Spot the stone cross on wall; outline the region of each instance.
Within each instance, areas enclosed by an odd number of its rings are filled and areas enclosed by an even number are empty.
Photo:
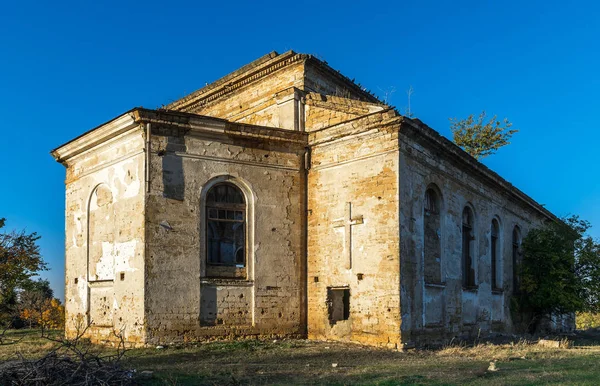
[[[346,256],[346,268],[351,270],[352,266],[352,236],[351,227],[354,225],[363,224],[363,216],[357,216],[353,218],[352,213],[351,202],[347,202],[345,206],[345,211],[344,218],[340,220],[336,220],[333,224],[334,228],[344,227],[345,229],[344,235],[345,243],[344,248]]]

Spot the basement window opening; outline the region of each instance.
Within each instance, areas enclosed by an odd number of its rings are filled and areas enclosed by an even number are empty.
[[[329,320],[331,326],[335,325],[339,321],[348,320],[350,315],[350,288],[335,288],[329,287],[327,291],[327,301]]]

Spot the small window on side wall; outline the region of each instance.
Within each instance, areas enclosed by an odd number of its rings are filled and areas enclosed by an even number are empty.
[[[348,320],[350,315],[350,288],[335,288],[329,287],[327,290],[327,301],[329,320],[331,326],[335,325],[339,321]]]
[[[246,278],[246,205],[244,196],[240,189],[231,183],[220,183],[210,188],[206,197],[206,241],[207,245],[206,256],[207,267],[206,272],[207,277]]]

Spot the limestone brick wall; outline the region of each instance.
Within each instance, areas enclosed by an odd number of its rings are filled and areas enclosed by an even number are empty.
[[[216,100],[204,105],[194,106],[184,111],[198,114],[227,119],[231,121],[250,124],[289,129],[294,130],[293,111],[295,107],[293,98],[283,98],[288,94],[293,92],[294,88],[302,88],[304,80],[304,65],[302,61],[295,64],[276,71],[261,79],[240,88]]]
[[[308,93],[305,97],[305,115],[306,113],[305,123],[306,131],[312,131],[339,124],[345,121],[357,118],[374,112],[383,110],[386,106],[340,97],[315,93]]]
[[[512,332],[513,328],[509,307],[513,274],[512,255],[513,247],[512,234],[515,226],[519,227],[523,238],[531,227],[540,226],[546,217],[522,202],[513,198],[491,181],[487,181],[456,159],[443,153],[430,142],[425,141],[413,132],[405,133],[401,129],[400,174],[400,197],[401,281],[402,333],[404,342],[438,342],[455,337],[472,337],[490,332]],[[423,258],[424,232],[424,202],[426,189],[433,186],[441,195],[440,225],[438,234],[441,240],[441,284],[425,284],[424,279],[426,269]],[[468,204],[474,211],[474,258],[476,289],[464,289],[462,281],[462,211]],[[500,291],[491,291],[491,225],[494,218],[500,224],[500,266],[501,278],[499,283]]]
[[[352,136],[334,141],[323,142],[312,147],[311,166],[308,177],[308,334],[310,339],[327,339],[358,342],[395,348],[400,344],[400,283],[398,197],[399,188],[397,135],[392,131],[381,131],[376,129],[359,136]],[[337,307],[328,296],[328,288],[349,289],[349,303],[348,318],[331,323],[329,310]],[[321,133],[310,137],[315,142],[328,135]],[[355,225],[345,226],[346,221],[353,221]],[[340,132],[345,131],[344,127],[339,127]],[[341,311],[331,311],[341,315]]]
[[[329,67],[326,62],[323,62],[313,57],[308,60],[305,69],[305,79],[303,91],[308,92],[312,92],[331,96],[364,101],[372,103],[377,103],[378,101],[375,97],[371,95],[363,88],[355,83],[347,77]]]
[[[217,138],[205,138],[198,134],[186,135],[186,131],[152,125],[150,187],[147,210],[146,315],[149,342],[153,343],[205,339],[218,336],[277,335],[297,335],[305,332],[304,247],[304,145],[290,145],[275,141],[221,137]],[[240,187],[245,196],[247,207],[247,279],[214,279],[206,276],[206,245],[203,221],[203,192],[216,181],[227,181]]]
[[[66,192],[66,218],[65,257],[66,261],[65,284],[66,337],[73,337],[89,323],[87,334],[95,343],[114,340],[113,330],[122,331],[126,341],[132,344],[142,344],[145,338],[143,305],[144,301],[144,207],[145,199],[144,190],[145,172],[143,131],[138,128],[116,137],[69,160],[67,167]]]
[[[228,75],[212,84],[168,105],[167,109],[226,119],[235,122],[294,130],[303,131],[305,127],[304,121],[309,118],[311,122],[307,127],[313,130],[339,123],[346,120],[379,110],[383,107],[377,99],[351,80],[329,67],[326,63],[308,55],[298,54],[291,51],[280,55],[271,53]],[[303,98],[305,94],[328,96],[319,101],[309,95],[307,100],[314,99],[311,104],[311,113],[305,112]]]

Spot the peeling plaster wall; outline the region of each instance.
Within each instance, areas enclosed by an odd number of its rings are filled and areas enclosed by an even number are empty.
[[[428,341],[437,342],[454,337],[476,336],[480,333],[514,331],[509,308],[509,301],[512,290],[512,233],[515,225],[519,226],[523,238],[530,228],[542,225],[544,218],[520,201],[511,200],[497,187],[486,184],[426,144],[401,134],[400,175],[401,274],[402,340],[423,343]],[[442,285],[424,284],[425,268],[423,264],[424,226],[423,209],[426,189],[433,183],[441,193],[441,214],[440,218]],[[464,290],[462,286],[462,212],[467,203],[474,209],[474,252],[477,290]],[[500,225],[500,269],[502,273],[501,292],[492,293],[491,282],[491,226],[493,218],[498,218]]]
[[[144,140],[142,130],[135,130],[114,138],[72,159],[67,166],[66,193],[66,261],[65,283],[66,337],[75,337],[78,328],[91,324],[86,335],[96,342],[115,340],[113,329],[122,330],[126,341],[132,344],[141,344],[144,340],[144,288],[144,183],[145,177]]]
[[[394,348],[400,344],[400,286],[398,202],[399,190],[398,181],[399,163],[397,133],[376,130],[359,136],[353,136],[312,147],[312,161],[308,179],[308,334],[310,339],[327,339],[358,342]],[[327,292],[328,287],[348,288],[350,292],[349,318],[331,325],[329,318]],[[351,226],[351,238],[350,255],[345,240],[349,235],[344,227],[335,227],[336,221],[347,220],[347,202],[351,202],[351,217],[362,216],[364,223]],[[351,256],[351,266],[349,270],[348,260]]]
[[[247,140],[231,138],[208,139],[188,134],[182,131],[154,125],[152,130],[150,190],[147,209],[146,314],[148,341],[153,343],[205,339],[218,336],[273,335],[298,335],[304,332],[304,241],[303,223],[304,197],[303,146],[278,144],[267,140]],[[225,177],[242,188],[247,200],[247,257],[247,280],[206,278],[206,247],[203,220],[202,193],[210,182]]]

